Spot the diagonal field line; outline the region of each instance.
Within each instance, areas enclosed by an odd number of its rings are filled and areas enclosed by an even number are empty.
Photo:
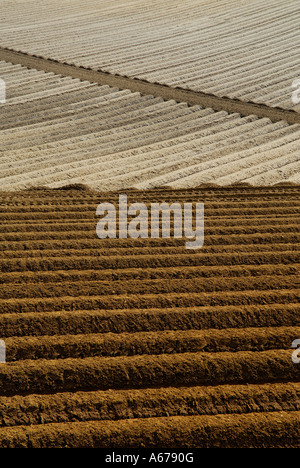
[[[189,106],[198,105],[211,108],[217,111],[225,111],[229,113],[237,113],[242,116],[255,115],[261,118],[269,118],[272,122],[285,121],[290,124],[295,124],[300,123],[300,114],[295,111],[258,103],[244,101],[227,97],[223,97],[199,91],[193,91],[178,87],[172,87],[157,83],[151,83],[147,81],[136,78],[132,78],[111,73],[60,62],[52,59],[49,59],[6,48],[0,47],[0,60],[47,72],[51,72],[60,75],[79,79],[103,85],[107,85],[121,89],[127,89],[145,95],[152,95],[155,97],[160,97],[166,100],[174,100],[178,102],[186,102]]]

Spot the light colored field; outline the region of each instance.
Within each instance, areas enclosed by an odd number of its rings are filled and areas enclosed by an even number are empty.
[[[177,187],[192,187],[209,182],[225,185],[235,182],[246,182],[256,185],[269,185],[279,182],[295,179],[299,173],[300,124],[290,125],[283,121],[273,123],[267,118],[259,118],[253,115],[244,117],[197,106],[189,107],[184,103],[178,103],[124,90],[83,82],[78,79],[67,78],[0,62],[0,75],[6,80],[8,92],[7,101],[0,116],[1,129],[0,170],[1,189],[15,190],[42,185],[56,187],[72,183],[83,183],[93,188],[104,190],[123,189],[129,187],[148,188],[166,185]]]
[[[299,75],[300,65],[299,49],[300,43],[300,13],[298,0],[252,0],[248,1],[224,0],[213,2],[206,0],[171,0],[157,1],[133,0],[125,2],[121,0],[88,0],[84,1],[37,0],[1,0],[1,36],[0,45],[67,62],[148,80],[241,99],[265,103],[269,105],[300,110],[300,105],[293,105],[291,100],[292,82]]]

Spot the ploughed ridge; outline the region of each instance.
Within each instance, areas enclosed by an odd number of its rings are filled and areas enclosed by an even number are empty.
[[[96,207],[103,201],[117,203],[120,192],[96,192],[82,186],[71,186],[64,189],[40,189],[1,193],[0,314],[1,339],[6,342],[7,362],[0,365],[0,443],[1,447],[211,447],[299,447],[300,365],[293,363],[291,343],[300,336],[299,303],[299,185],[281,184],[270,187],[253,187],[242,185],[228,187],[208,186],[186,190],[156,189],[147,191],[127,190],[128,202],[205,202],[205,243],[201,250],[186,250],[184,239],[98,239],[96,235]]]

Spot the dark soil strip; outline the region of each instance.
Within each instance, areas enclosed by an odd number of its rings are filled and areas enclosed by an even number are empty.
[[[2,428],[0,434],[0,444],[2,448],[134,448],[139,447],[172,449],[181,448],[299,448],[299,428],[298,419],[300,414],[296,411],[277,411],[279,412],[221,415],[185,416],[138,419],[119,421],[94,421],[50,424],[26,426]]]
[[[19,395],[116,389],[152,388],[207,385],[246,384],[250,383],[257,384],[277,382],[297,382],[300,378],[300,368],[291,361],[291,350],[282,349],[263,351],[243,351],[210,353],[205,352],[174,354],[103,357],[74,358],[55,360],[26,360],[8,364],[0,367],[0,396],[6,396]]]
[[[147,418],[150,426],[153,418],[168,416],[186,416],[215,415],[217,410],[219,414],[246,413],[254,412],[256,413],[286,411],[295,411],[300,410],[300,383],[289,382],[284,384],[280,383],[257,385],[259,384],[249,385],[195,387],[165,388],[141,390],[83,392],[71,393],[60,393],[52,395],[37,395],[6,397],[0,397],[0,425],[2,430],[6,426],[26,426],[55,423],[67,423],[104,420],[115,421],[128,419]]]

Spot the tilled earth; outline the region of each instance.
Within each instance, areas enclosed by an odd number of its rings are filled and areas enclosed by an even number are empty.
[[[0,365],[0,447],[20,447],[223,447],[237,448],[256,447],[300,448],[300,366],[292,362],[292,342],[300,336],[299,301],[299,185],[281,184],[273,187],[252,187],[245,185],[227,187],[209,186],[185,190],[160,189],[147,191],[127,190],[128,202],[205,202],[205,243],[201,250],[186,250],[184,239],[98,239],[96,235],[96,207],[104,201],[117,203],[119,192],[98,193],[81,186],[52,190],[38,189],[12,193],[1,192],[0,337],[6,342],[7,362]]]

